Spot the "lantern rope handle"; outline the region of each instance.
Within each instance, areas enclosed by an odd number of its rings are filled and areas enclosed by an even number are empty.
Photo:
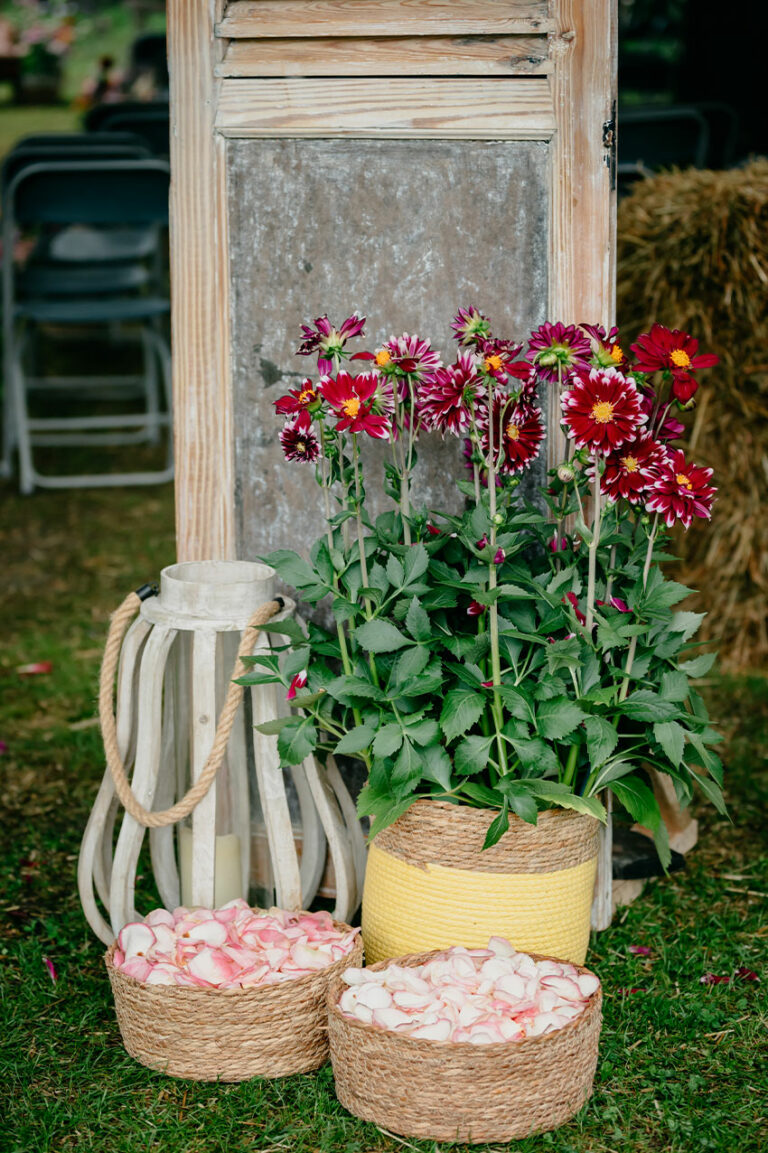
[[[139,590],[129,594],[111,618],[100,674],[99,689],[99,716],[107,762],[118,797],[127,812],[140,824],[149,828],[161,828],[177,822],[188,816],[208,792],[222,763],[237,711],[242,701],[244,686],[233,683],[247,671],[242,658],[250,655],[262,626],[285,607],[282,597],[266,602],[254,612],[242,636],[226,697],[219,717],[212,747],[204,768],[182,799],[168,809],[154,812],[146,809],[133,794],[118,747],[113,700],[113,687],[122,642],[129,624],[147,595],[155,591],[144,586]]]

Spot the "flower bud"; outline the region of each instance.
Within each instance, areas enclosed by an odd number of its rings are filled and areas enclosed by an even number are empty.
[[[564,462],[557,467],[557,475],[560,481],[564,483],[569,483],[575,479],[576,472],[572,464]]]
[[[504,524],[505,517],[502,513],[498,512],[493,516],[493,522],[496,526],[500,526]]]

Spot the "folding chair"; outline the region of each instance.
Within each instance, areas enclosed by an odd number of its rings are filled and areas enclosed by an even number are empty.
[[[168,107],[146,107],[132,111],[117,111],[102,125],[102,131],[109,131],[112,127],[117,132],[131,132],[141,137],[147,144],[155,156],[168,157],[170,148],[170,116]],[[120,110],[121,104],[115,104],[114,109]]]
[[[167,225],[169,178],[168,164],[157,160],[51,161],[24,168],[11,179],[5,194],[3,218],[3,275],[5,392],[4,459],[9,462],[13,448],[18,448],[21,492],[29,493],[36,487],[59,488],[163,483],[172,477],[170,353],[157,323],[170,309],[167,296],[146,292],[150,281],[137,264],[69,270],[65,287],[51,279],[50,267],[19,269],[13,258],[13,240],[17,227],[32,230],[79,225],[100,228],[159,228]],[[119,375],[34,376],[27,371],[25,355],[34,336],[51,327],[62,333],[118,326],[137,328],[144,358],[143,374]],[[118,445],[156,438],[161,428],[167,429],[168,443],[165,468],[154,470],[74,475],[41,474],[35,464],[34,448],[43,445]],[[138,388],[144,400],[144,411],[70,416],[34,416],[30,411],[30,394],[43,390],[81,401],[88,397],[118,399]]]
[[[36,264],[75,265],[143,260],[152,255],[159,264],[159,230],[154,226],[141,229],[86,228],[81,225],[63,229],[55,228],[46,236],[42,237],[30,259]],[[82,133],[40,134],[21,138],[4,160],[0,172],[0,188],[3,194],[13,178],[22,168],[52,160],[102,160],[151,158],[152,152],[141,138],[131,133]]]

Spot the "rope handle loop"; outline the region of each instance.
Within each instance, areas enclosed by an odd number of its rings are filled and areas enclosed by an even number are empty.
[[[254,612],[242,636],[226,697],[219,717],[212,747],[203,770],[182,799],[168,809],[156,812],[146,809],[133,793],[118,746],[113,701],[113,686],[122,642],[130,622],[138,610],[142,601],[155,593],[154,586],[146,586],[128,595],[111,618],[100,674],[99,689],[99,716],[108,767],[119,799],[127,812],[140,824],[149,828],[160,828],[176,823],[188,816],[208,792],[222,763],[237,711],[243,698],[244,686],[233,683],[247,671],[243,659],[250,655],[263,625],[284,608],[284,601],[279,597],[263,604]]]

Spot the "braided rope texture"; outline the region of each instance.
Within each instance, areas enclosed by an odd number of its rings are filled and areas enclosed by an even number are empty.
[[[362,965],[362,942],[358,935],[351,953],[318,972],[274,985],[226,990],[145,984],[118,971],[112,965],[116,942],[105,953],[105,962],[114,997],[117,1020],[126,1051],[143,1065],[174,1077],[202,1081],[238,1082],[257,1076],[275,1078],[318,1069],[328,1058],[326,993],[329,984],[349,967]],[[340,932],[351,932],[349,925],[333,922]]]
[[[507,1141],[554,1129],[574,1116],[590,1096],[598,1057],[602,996],[598,987],[580,1016],[553,1033],[533,1038],[479,1046],[414,1039],[343,1016],[337,1004],[346,986],[338,975],[328,987],[329,1041],[337,1098],[351,1114],[402,1136],[471,1143]],[[434,951],[397,957],[397,965],[415,967],[432,959]],[[368,967],[378,970],[391,962],[385,961]]]
[[[213,743],[203,770],[183,798],[167,810],[154,812],[145,808],[133,794],[118,747],[113,702],[113,688],[122,642],[128,625],[141,604],[138,594],[131,592],[112,616],[100,672],[99,693],[99,715],[106,758],[118,798],[128,813],[143,827],[160,828],[179,822],[189,815],[208,792],[221,766],[237,712],[243,697],[244,687],[233,682],[247,671],[241,658],[251,654],[261,626],[271,619],[282,607],[279,601],[266,602],[256,610],[243,633],[227,693],[218,721]]]
[[[364,891],[362,922],[366,954],[369,964],[398,955],[457,944],[482,948],[493,934],[508,938],[519,951],[549,954],[582,965],[589,943],[590,915],[597,863],[599,821],[565,809],[541,812],[537,827],[511,817],[509,831],[489,851],[481,848],[493,811],[420,800],[391,826],[378,835],[369,849]]]

